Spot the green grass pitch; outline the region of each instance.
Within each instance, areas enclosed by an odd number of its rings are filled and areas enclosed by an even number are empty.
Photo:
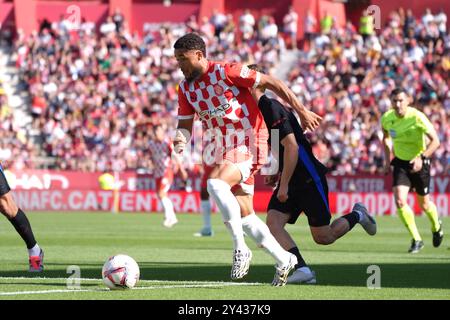
[[[287,227],[298,243],[304,257],[317,274],[317,285],[288,285],[284,287],[274,287],[270,285],[274,272],[274,260],[247,237],[247,241],[254,254],[249,274],[242,281],[233,282],[229,279],[232,256],[232,245],[231,240],[218,214],[213,214],[214,238],[195,238],[192,234],[200,229],[202,221],[200,214],[178,214],[179,223],[169,230],[162,226],[162,214],[120,213],[27,213],[38,241],[45,251],[45,271],[40,274],[28,274],[28,257],[23,242],[6,219],[0,219],[0,299],[160,299],[164,300],[221,299],[239,300],[244,299],[284,300],[321,299],[450,299],[450,218],[443,219],[446,236],[440,248],[433,248],[431,241],[430,225],[426,217],[417,217],[417,223],[426,247],[416,255],[406,253],[411,239],[398,217],[377,217],[378,234],[373,237],[367,235],[359,224],[348,234],[330,246],[321,246],[313,243],[305,216],[300,217],[297,225]],[[139,263],[142,277],[134,290],[108,291],[101,281],[101,267],[109,256],[119,253],[130,255]],[[79,290],[67,289],[67,267],[71,265],[79,266],[81,273],[81,286]],[[380,289],[371,289],[367,287],[368,278],[373,274],[367,271],[372,264],[380,267]]]

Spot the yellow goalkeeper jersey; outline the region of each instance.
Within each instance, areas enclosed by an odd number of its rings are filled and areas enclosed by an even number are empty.
[[[392,109],[383,114],[381,121],[382,128],[387,131],[393,142],[393,152],[396,157],[402,160],[411,160],[421,154],[426,148],[426,134],[434,131],[433,125],[423,113],[416,109],[409,106],[405,115],[402,119],[396,115],[394,110]]]

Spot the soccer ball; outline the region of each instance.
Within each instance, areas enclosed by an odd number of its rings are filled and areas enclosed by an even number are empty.
[[[128,256],[123,254],[119,254],[111,257],[104,263],[102,270],[102,276],[104,284],[109,288],[114,290],[117,289],[122,289],[133,288],[139,280],[140,272],[139,266],[134,259]]]

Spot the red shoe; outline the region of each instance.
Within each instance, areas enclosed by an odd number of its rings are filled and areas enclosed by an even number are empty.
[[[30,256],[29,259],[29,272],[42,272],[44,268],[43,261],[44,257],[44,253],[42,249],[41,248],[39,256]]]

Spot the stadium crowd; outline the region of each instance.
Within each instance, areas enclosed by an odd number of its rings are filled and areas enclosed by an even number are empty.
[[[17,136],[10,113],[1,110],[2,122],[0,156],[3,160],[14,159],[12,165],[33,168],[32,156],[39,154],[55,158],[54,168],[87,171],[99,171],[136,169],[146,171],[152,168],[148,147],[152,132],[151,127],[156,123],[162,123],[170,136],[177,120],[177,84],[183,76],[176,66],[172,46],[177,37],[189,31],[199,32],[206,39],[209,59],[259,64],[268,72],[273,72],[286,46],[284,32],[291,36],[296,31],[291,28],[295,14],[285,20],[285,27],[278,28],[273,17],[263,16],[257,19],[247,10],[235,23],[232,16],[216,12],[209,18],[205,17],[198,23],[196,17],[192,17],[184,24],[147,25],[142,36],[128,32],[127,23],[118,11],[99,27],[85,20],[76,30],[63,18],[59,22],[43,24],[40,31],[26,38],[20,31],[14,43],[18,67],[23,84],[32,97],[30,110],[33,120],[28,136]],[[299,51],[299,61],[289,74],[289,85],[305,104],[324,117],[322,126],[310,136],[316,155],[329,166],[333,174],[372,173],[381,172],[383,157],[379,120],[382,113],[390,107],[389,91],[397,85],[403,85],[416,98],[415,105],[433,121],[441,140],[441,145],[435,156],[433,174],[450,172],[450,128],[448,124],[450,112],[450,92],[448,86],[450,38],[446,28],[445,13],[434,15],[427,11],[420,19],[401,9],[392,13],[386,26],[378,30],[357,30],[350,22],[343,28],[336,27],[329,15],[326,21],[319,21],[320,31],[309,33],[304,49]],[[306,18],[306,30],[315,30],[310,27],[318,22]],[[30,141],[41,141],[37,146]],[[202,156],[198,153],[193,155],[198,159]]]

